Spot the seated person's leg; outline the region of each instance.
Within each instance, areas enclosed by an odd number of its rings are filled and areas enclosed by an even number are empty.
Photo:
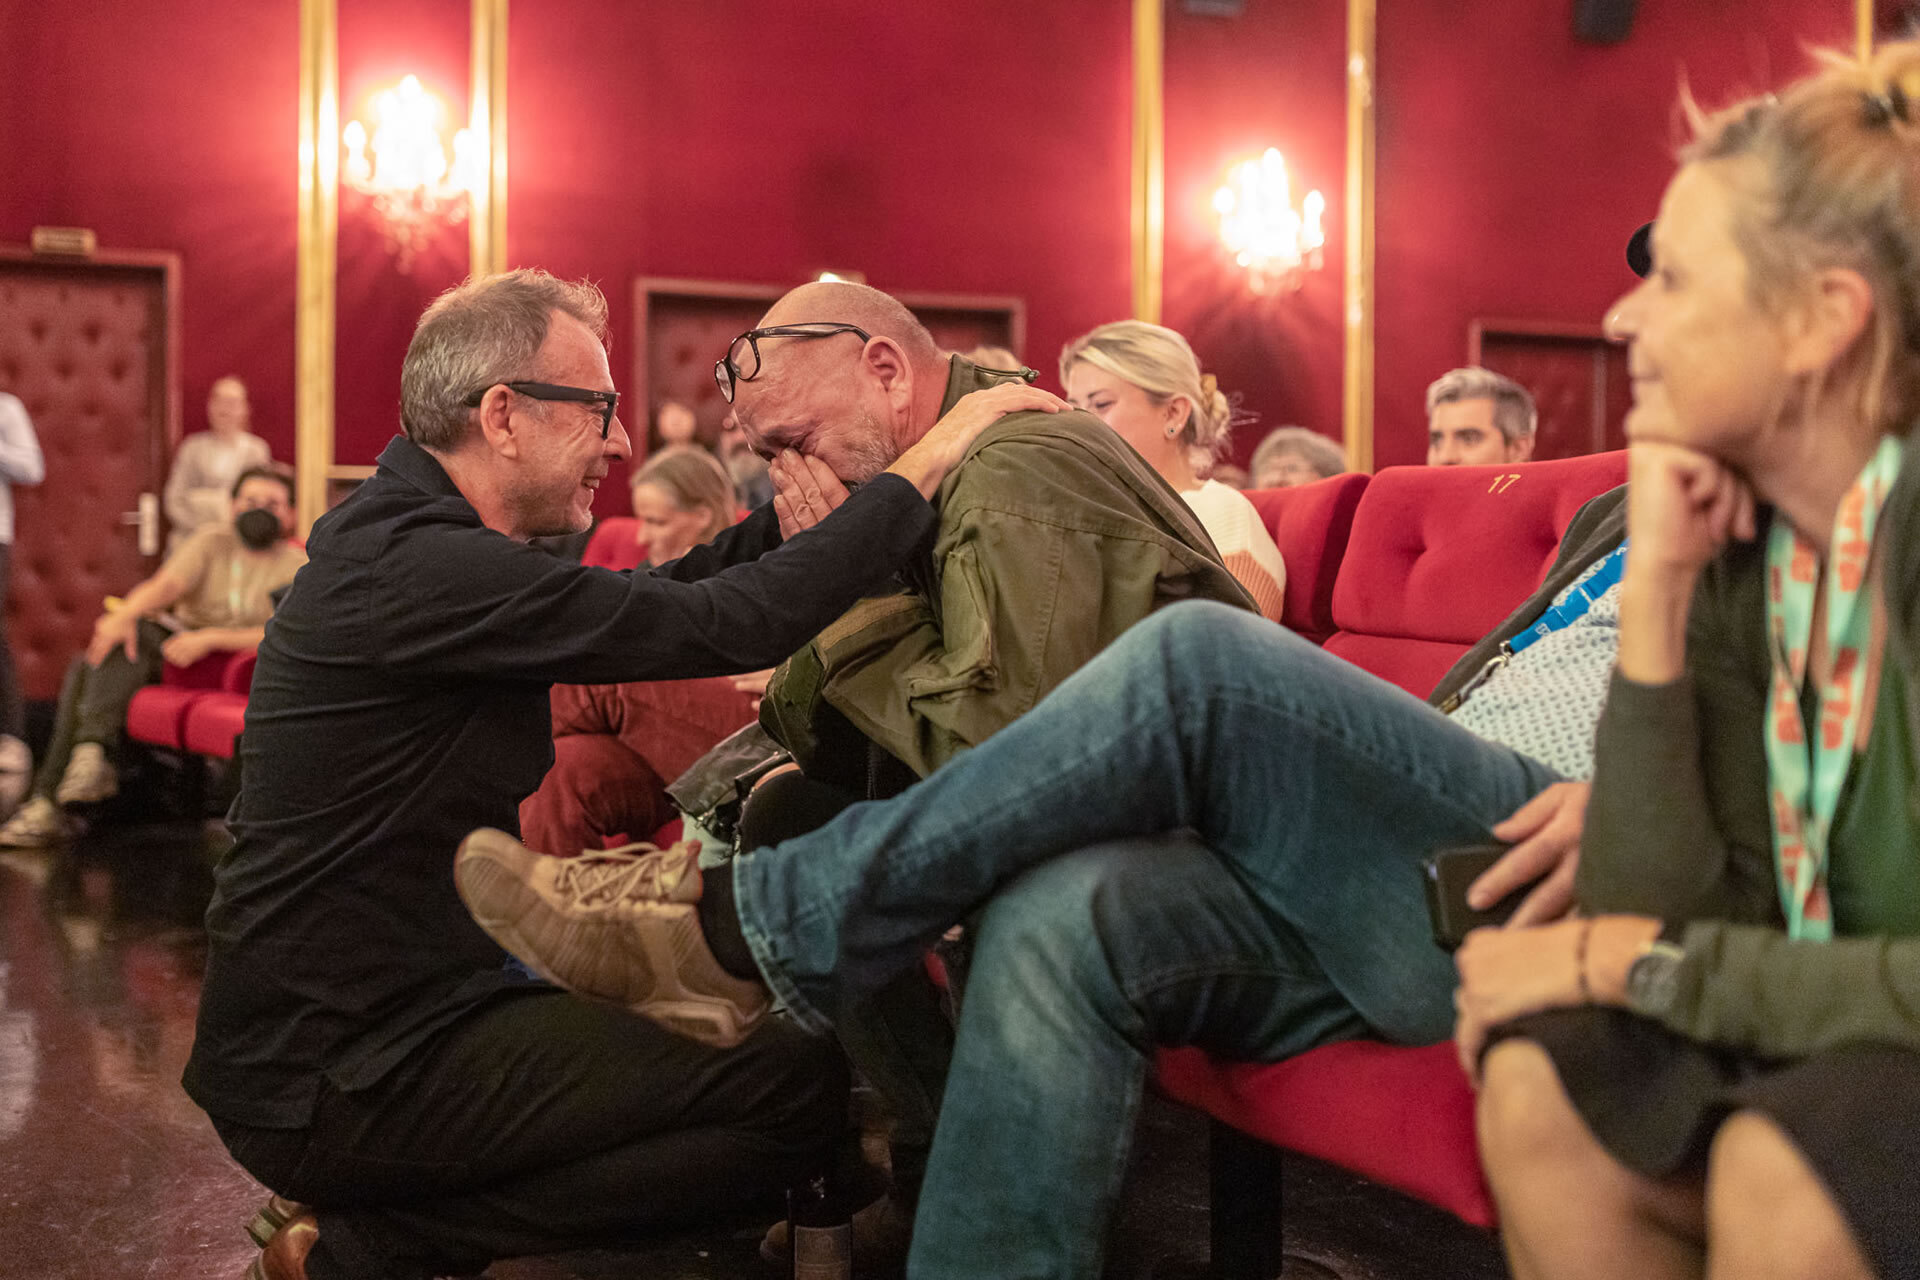
[[[1241,1058],[1278,1058],[1369,1031],[1289,927],[1256,904],[1218,858],[1186,835],[1099,845],[1055,859],[1015,880],[987,907],[976,936],[975,958],[937,1138],[914,1234],[913,1267],[916,1277],[968,1277],[982,1274],[1098,1275],[1110,1217],[1118,1200],[1150,1052],[1155,1044],[1197,1044]],[[1401,950],[1434,949],[1416,919]],[[1441,1023],[1447,1007],[1443,972],[1434,1000]],[[1387,952],[1402,944],[1389,937],[1379,940]]]
[[[320,1233],[306,1266],[311,1280],[376,1280],[478,1271],[493,1259],[630,1239],[647,1231],[778,1205],[780,1190],[830,1161],[845,1124],[846,1074],[833,1046],[775,1019],[734,1050],[714,1050],[613,1007],[546,992],[511,997],[455,1025],[391,1076],[362,1092],[324,1092],[311,1129],[290,1133],[217,1125],[239,1163],[273,1190],[316,1207]]]
[[[909,1213],[918,1198],[953,1046],[953,1028],[926,973],[916,965],[893,978],[867,1000],[841,1013],[835,1031],[853,1063],[878,1091],[894,1115],[890,1143],[892,1195]],[[855,800],[849,793],[788,770],[771,776],[750,795],[741,818],[742,843],[748,848],[774,844],[818,828]]]
[[[1550,1057],[1536,1042],[1515,1038],[1496,1043],[1483,1058],[1477,1117],[1481,1155],[1501,1216],[1503,1241],[1517,1275],[1699,1276],[1703,1271],[1705,1233],[1701,1190],[1698,1178],[1658,1181],[1638,1175],[1614,1159],[1594,1137],[1567,1095]]]
[[[577,733],[554,738],[554,763],[538,789],[520,804],[522,837],[531,848],[562,856],[607,847],[607,839],[620,836],[642,841],[676,815],[659,776],[620,740],[607,734]]]
[[[836,1016],[915,963],[942,932],[1019,873],[1061,853],[1105,840],[1192,828],[1266,909],[1290,923],[1366,1019],[1387,1035],[1445,1034],[1428,992],[1342,944],[1384,901],[1409,900],[1419,919],[1418,860],[1437,847],[1488,841],[1491,828],[1557,778],[1547,767],[1463,729],[1429,707],[1284,631],[1234,610],[1193,603],[1172,607],[1138,625],[1015,723],[892,801],[852,806],[819,831],[749,853],[703,883],[695,870],[663,856],[656,876],[635,878],[636,911],[618,918],[578,907],[537,857],[484,831],[468,839],[457,873],[477,920],[547,972],[651,1009],[649,990],[679,990],[679,972],[658,973],[643,963],[600,964],[601,956],[643,954],[618,936],[630,929],[704,938],[709,951],[687,950],[676,967],[721,990],[720,968],[742,978],[755,969],[802,1023],[825,1032]],[[591,959],[590,973],[554,960],[563,952]]]
[[[717,677],[590,686],[608,727],[662,779],[675,780],[722,740],[754,719],[752,700],[734,689],[729,679]]]

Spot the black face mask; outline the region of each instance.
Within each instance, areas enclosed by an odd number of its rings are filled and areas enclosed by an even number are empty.
[[[257,551],[268,550],[283,536],[280,521],[271,511],[255,508],[240,513],[234,520],[235,532],[246,546]]]

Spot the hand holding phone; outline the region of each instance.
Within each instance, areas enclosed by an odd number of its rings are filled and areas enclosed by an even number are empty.
[[[1435,943],[1448,953],[1456,950],[1473,929],[1504,924],[1526,897],[1532,886],[1523,885],[1482,911],[1468,906],[1467,891],[1474,881],[1509,852],[1508,845],[1494,843],[1441,850],[1422,864],[1431,927]]]

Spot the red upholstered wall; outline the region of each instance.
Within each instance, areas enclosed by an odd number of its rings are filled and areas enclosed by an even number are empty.
[[[359,192],[341,190],[337,278],[335,459],[341,464],[370,464],[399,427],[398,407],[400,367],[418,315],[438,293],[466,278],[470,257],[468,228],[441,223],[417,249],[409,272],[399,273],[377,217]],[[372,96],[413,73],[442,100],[446,110],[445,135],[465,124],[468,114],[470,0],[339,0],[340,121],[357,119],[373,130]]]
[[[631,365],[630,281],[639,274],[797,283],[824,267],[859,269],[876,288],[1023,295],[1029,304],[1025,360],[1046,371],[1063,343],[1088,326],[1128,314],[1129,30],[1126,6],[1004,0],[884,6],[853,0],[777,5],[730,0],[693,4],[609,5],[592,0],[549,0],[513,7],[509,256],[565,274],[595,276],[614,300],[613,368],[618,379]],[[599,491],[604,512],[625,503],[625,487],[612,481]]]
[[[1647,0],[1628,41],[1618,46],[1582,46],[1570,36],[1570,4],[1523,0],[1476,0],[1470,12],[1445,4],[1383,5],[1378,48],[1376,465],[1424,461],[1424,386],[1466,358],[1468,322],[1476,316],[1598,323],[1609,303],[1634,282],[1622,258],[1626,236],[1654,214],[1680,134],[1675,109],[1681,73],[1708,104],[1779,83],[1808,69],[1804,44],[1847,45],[1853,6],[1845,0]]]
[[[298,7],[293,2],[180,4],[179,0],[116,0],[111,4],[49,4],[42,0],[0,0],[0,45],[6,63],[0,90],[0,240],[24,244],[35,224],[93,227],[106,247],[178,251],[183,259],[183,385],[185,430],[202,429],[207,389],[221,374],[238,373],[252,389],[255,428],[284,460],[292,457],[296,93],[298,62]]]
[[[979,0],[964,6],[809,3],[608,4],[593,0],[515,4],[510,35],[510,258],[600,280],[613,300],[615,377],[631,367],[630,281],[643,273],[787,282],[826,266],[859,268],[879,287],[1022,295],[1030,304],[1026,359],[1048,373],[1064,340],[1128,311],[1129,32],[1126,5],[1063,0]],[[1626,283],[1619,243],[1651,210],[1670,167],[1674,97],[1682,69],[1709,100],[1800,71],[1803,41],[1844,42],[1849,0],[1648,0],[1626,45],[1596,49],[1572,41],[1567,0],[1477,0],[1470,13],[1443,3],[1383,5],[1379,37],[1377,460],[1383,465],[1421,457],[1423,385],[1463,357],[1473,316],[1593,322]],[[108,245],[179,250],[183,256],[186,425],[197,428],[209,382],[231,369],[252,383],[259,431],[291,457],[295,105],[298,7],[293,0],[125,0],[80,6],[1,0],[0,240],[22,241],[35,223],[91,225]],[[1168,322],[1191,332],[1203,357],[1269,426],[1292,420],[1338,432],[1344,25],[1340,5],[1249,0],[1238,19],[1202,18],[1168,5]],[[409,277],[395,277],[355,195],[341,199],[339,460],[365,463],[394,427],[399,355],[420,305],[464,271],[464,231],[445,232]],[[1249,301],[1213,249],[1206,199],[1226,160],[1272,143],[1330,197],[1329,270],[1292,299]],[[366,88],[414,68],[461,114],[465,111],[467,7],[463,0],[341,2],[342,106],[358,111]],[[607,485],[602,504],[617,510],[623,487]]]

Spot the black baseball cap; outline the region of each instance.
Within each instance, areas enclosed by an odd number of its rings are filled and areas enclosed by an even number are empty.
[[[1649,275],[1652,268],[1652,255],[1650,245],[1650,239],[1654,224],[1650,221],[1637,229],[1630,237],[1626,247],[1626,259],[1631,270],[1638,276],[1644,278]]]

